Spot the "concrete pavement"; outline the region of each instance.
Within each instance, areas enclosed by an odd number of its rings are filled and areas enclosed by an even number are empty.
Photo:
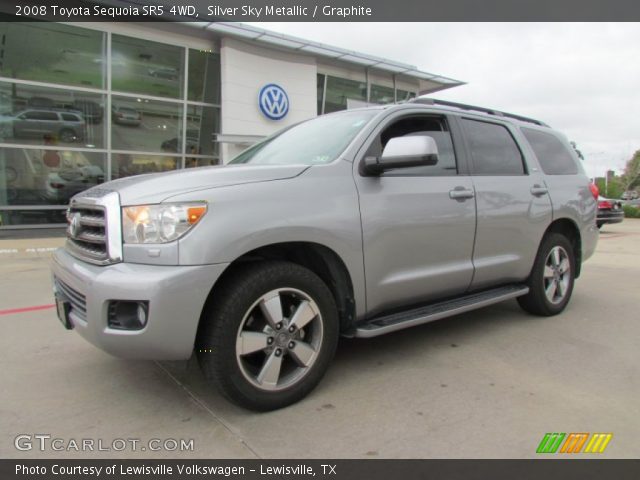
[[[79,458],[142,457],[249,458],[532,458],[545,432],[612,432],[614,436],[603,456],[610,458],[637,458],[640,447],[640,326],[637,301],[640,282],[640,221],[627,219],[621,224],[604,227],[596,255],[585,264],[567,312],[554,318],[536,318],[523,313],[514,301],[382,337],[366,340],[342,340],[334,364],[318,388],[302,402],[279,411],[263,414],[251,413],[229,404],[207,385],[195,364],[136,362],[112,358],[61,327],[52,308],[0,316],[0,363],[0,458],[68,457]],[[0,240],[0,310],[52,304],[46,249],[62,243],[61,239]],[[54,452],[17,451],[13,444],[17,434],[47,433],[63,439],[102,439],[108,445],[120,438],[193,439],[193,451]]]

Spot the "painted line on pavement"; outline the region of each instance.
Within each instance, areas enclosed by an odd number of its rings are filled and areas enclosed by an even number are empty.
[[[9,315],[13,314],[30,312],[35,311],[50,309],[55,307],[55,304],[48,304],[44,305],[33,306],[20,308],[0,310],[0,316],[5,315]]]

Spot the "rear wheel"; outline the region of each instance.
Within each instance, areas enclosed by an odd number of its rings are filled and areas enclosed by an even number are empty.
[[[262,411],[277,409],[298,401],[309,393],[324,375],[335,352],[338,338],[338,316],[333,296],[322,280],[310,270],[293,263],[275,261],[255,264],[236,270],[215,293],[215,299],[203,319],[196,348],[199,363],[206,377],[212,381],[227,398],[244,407]]]
[[[519,305],[526,311],[535,315],[546,316],[556,315],[564,310],[570,299],[574,284],[575,260],[573,248],[570,241],[563,235],[556,233],[551,233],[544,238],[539,249],[531,274],[527,282],[530,290],[528,294],[518,298]]]
[[[602,229],[600,228],[605,224],[602,222],[597,222],[597,224],[596,224],[598,229]]]

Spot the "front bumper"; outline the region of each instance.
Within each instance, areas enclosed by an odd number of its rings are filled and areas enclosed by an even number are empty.
[[[200,316],[206,300],[213,286],[228,264],[221,264],[194,266],[162,266],[122,263],[105,266],[98,266],[83,262],[70,255],[63,249],[58,249],[53,256],[52,269],[54,277],[85,297],[87,315],[82,315],[80,310],[71,309],[69,318],[78,333],[92,344],[117,357],[156,360],[187,360],[192,354]],[[149,301],[149,311],[146,326],[141,330],[118,330],[109,328],[107,322],[108,304],[110,300]]]

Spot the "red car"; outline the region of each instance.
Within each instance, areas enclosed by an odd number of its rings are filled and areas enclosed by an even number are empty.
[[[598,210],[596,222],[598,228],[600,228],[606,223],[619,223],[623,221],[624,217],[624,213],[622,208],[622,204],[620,201],[609,199],[599,196],[598,199]]]

